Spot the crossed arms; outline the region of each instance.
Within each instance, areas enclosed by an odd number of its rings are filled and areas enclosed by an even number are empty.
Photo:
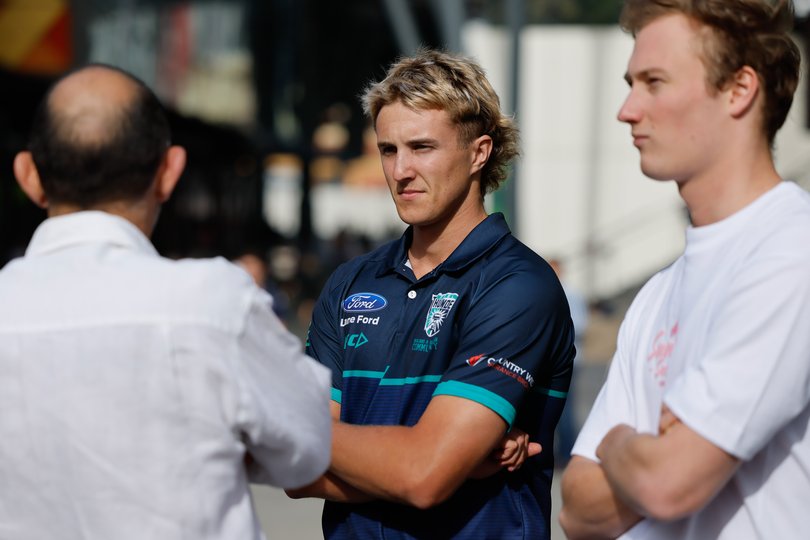
[[[603,439],[596,451],[599,463],[580,456],[574,456],[565,471],[562,480],[563,507],[560,516],[560,523],[570,539],[603,538],[615,538],[645,517],[668,521],[680,518],[695,512],[705,506],[730,479],[740,465],[739,459],[719,448],[678,420],[665,406],[662,412],[658,435],[640,434],[628,425],[620,424],[611,429]]]
[[[361,502],[379,498],[403,503],[422,508],[429,508],[445,500],[468,478],[481,478],[494,473],[504,467],[510,470],[520,466],[526,458],[539,452],[541,447],[535,443],[529,444],[526,435],[518,432],[505,439],[506,422],[492,410],[476,402],[458,397],[440,395],[433,398],[415,426],[359,426],[339,422],[340,405],[332,401],[333,428],[332,461],[329,471],[314,483],[298,490],[287,490],[288,495],[294,498],[313,496],[341,502]]]

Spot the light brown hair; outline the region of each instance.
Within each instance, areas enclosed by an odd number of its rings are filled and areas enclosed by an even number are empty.
[[[793,29],[793,6],[791,0],[626,0],[619,20],[621,28],[634,36],[647,24],[664,15],[683,14],[705,28],[705,37],[702,41],[703,62],[707,72],[707,85],[720,91],[742,67],[749,66],[757,73],[764,96],[762,111],[763,129],[769,144],[773,143],[777,131],[782,127],[792,104],[800,73],[800,52],[788,33]]]

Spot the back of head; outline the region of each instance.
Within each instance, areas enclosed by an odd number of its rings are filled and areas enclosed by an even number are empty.
[[[101,204],[120,201],[133,201],[143,196],[152,184],[170,143],[170,130],[166,115],[158,99],[145,84],[129,74],[116,68],[100,65],[90,65],[64,76],[53,85],[38,108],[33,121],[29,147],[45,193],[51,203],[72,205],[82,209],[89,209]]]
[[[702,44],[702,57],[707,73],[707,84],[714,89],[722,89],[743,66],[749,66],[757,72],[764,95],[762,110],[762,130],[770,145],[787,117],[799,79],[800,52],[788,33],[793,29],[793,6],[791,0],[626,0],[620,19],[620,26],[634,36],[651,21],[665,15],[681,13],[703,26],[706,31]]]
[[[402,58],[390,67],[384,80],[370,85],[366,90],[363,97],[364,110],[373,123],[384,106],[397,102],[415,110],[444,110],[459,129],[460,143],[465,146],[481,135],[489,135],[493,141],[493,151],[482,172],[481,183],[483,193],[495,191],[506,176],[508,163],[519,153],[518,132],[512,119],[502,113],[498,97],[488,80],[482,68],[474,61],[463,56],[432,50],[422,49],[413,56]]]

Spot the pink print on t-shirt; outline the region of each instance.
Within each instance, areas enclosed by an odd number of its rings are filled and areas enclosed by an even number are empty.
[[[676,342],[678,330],[678,323],[677,321],[668,333],[664,330],[660,330],[654,338],[651,351],[647,358],[648,369],[659,386],[663,388],[666,383],[666,376],[668,369],[668,361],[672,354]]]

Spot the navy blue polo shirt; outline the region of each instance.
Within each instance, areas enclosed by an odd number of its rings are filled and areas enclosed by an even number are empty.
[[[564,292],[554,272],[544,260],[512,236],[502,214],[493,214],[477,226],[445,262],[417,281],[406,260],[412,234],[409,228],[401,238],[340,266],[329,279],[315,307],[307,341],[307,352],[333,371],[332,399],[340,403],[342,422],[367,425],[415,425],[434,395],[449,395],[473,400],[493,410],[504,419],[504,428],[517,426],[541,444],[544,450],[513,474],[503,471],[484,480],[467,480],[449,500],[426,511],[384,501],[359,504],[325,503],[323,519],[324,534],[329,539],[368,538],[548,538],[550,533],[550,492],[553,463],[553,433],[567,395],[574,352],[574,332]]]

